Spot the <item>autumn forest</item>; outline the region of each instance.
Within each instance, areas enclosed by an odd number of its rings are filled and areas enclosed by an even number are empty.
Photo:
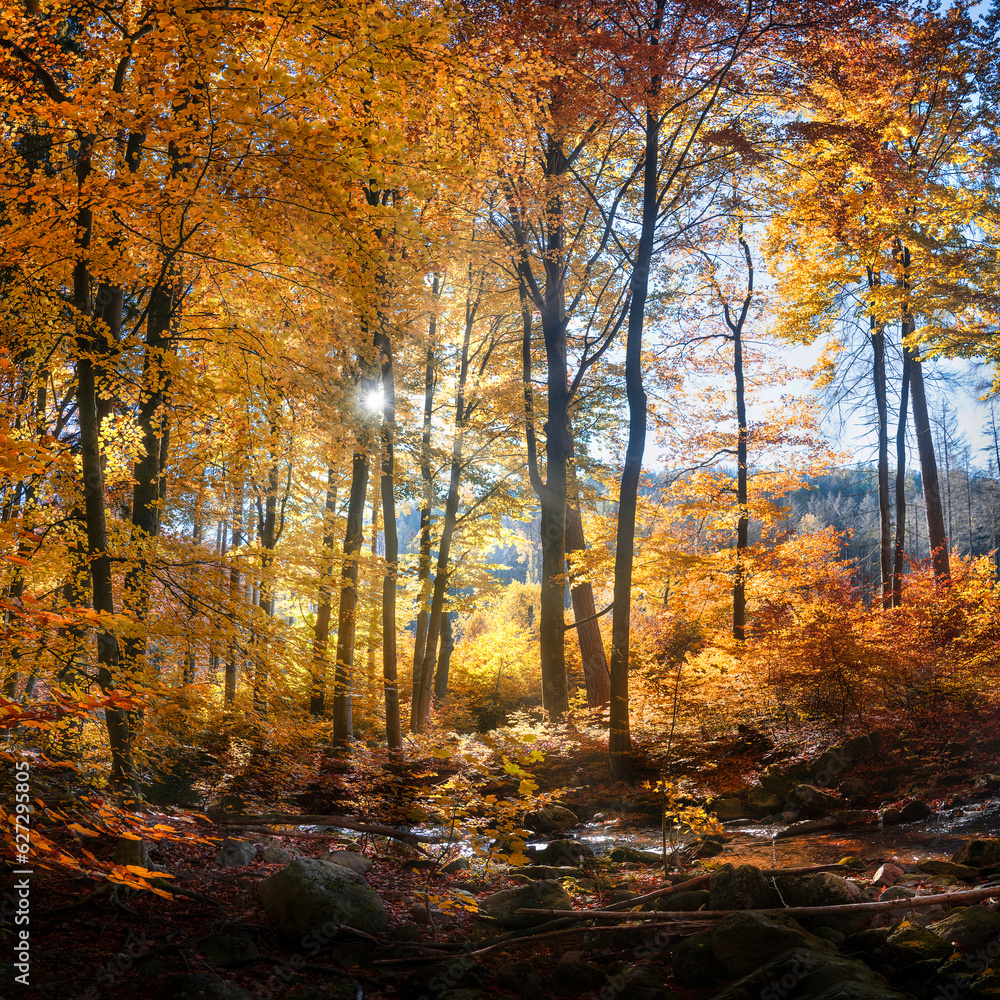
[[[431,932],[417,965],[446,937],[455,948],[473,914],[506,926],[480,897],[532,858],[531,837],[571,829],[580,815],[619,823],[634,797],[648,805],[662,880],[697,863],[691,838],[724,843],[722,820],[822,822],[833,807],[792,788],[839,788],[839,808],[906,808],[905,788],[846,790],[848,764],[805,766],[822,747],[850,762],[920,734],[993,746],[1000,667],[1000,434],[995,407],[1000,319],[1000,9],[960,3],[608,0],[277,2],[28,0],[3,6],[0,21],[0,662],[4,840],[16,863],[45,875],[31,906],[57,915],[91,892],[109,906],[252,905],[180,872],[261,832],[307,855],[323,835],[373,859],[382,902],[411,898],[394,851],[433,851],[417,923]],[[370,957],[351,981],[359,996],[478,996],[459,975],[410,988]],[[983,448],[956,427],[958,379],[980,400]],[[136,996],[130,962],[83,996]],[[575,995],[678,997],[650,984],[604,994],[600,979]],[[716,980],[684,979],[668,950],[669,988],[705,989]],[[500,978],[517,996],[574,995],[558,978],[538,992]],[[328,955],[320,973],[342,988],[349,961]],[[31,770],[30,834],[14,801]],[[831,431],[833,413],[850,412],[854,443]],[[374,942],[384,926],[352,921],[336,919]],[[807,768],[777,791],[775,768]],[[447,879],[471,863],[474,879],[457,888]],[[925,779],[912,801],[940,803]]]

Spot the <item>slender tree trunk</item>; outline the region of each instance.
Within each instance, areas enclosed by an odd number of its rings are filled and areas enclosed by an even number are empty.
[[[333,712],[334,718],[334,740],[344,744],[353,738],[352,681],[355,647],[359,567],[360,555],[364,540],[363,533],[370,459],[366,439],[367,435],[363,434],[359,436],[352,464],[352,474],[344,543],[338,623],[337,660],[335,674]]]
[[[451,612],[445,611],[442,616],[441,629],[441,641],[434,682],[434,699],[435,705],[441,704],[446,698],[448,685],[451,657],[454,647]]]
[[[318,599],[317,615],[314,630],[312,656],[312,677],[309,710],[311,715],[320,716],[324,712],[327,671],[327,656],[333,597],[334,540],[337,488],[337,481],[334,468],[328,467],[326,498],[324,514],[323,555],[325,565],[322,571]]]
[[[397,679],[397,646],[396,613],[399,555],[394,490],[394,444],[396,429],[395,409],[396,405],[392,343],[383,330],[381,341],[383,403],[381,489],[385,547],[386,574],[383,579],[382,604],[382,626],[383,674],[387,744],[392,749],[402,749],[402,742],[398,686]]]
[[[879,519],[880,593],[883,608],[890,608],[892,601],[892,558],[888,458],[888,416],[885,363],[885,343],[884,326],[878,322],[873,314],[870,318],[870,337],[873,349],[873,383],[877,414],[877,468]],[[869,287],[873,289],[880,284],[880,275],[870,266],[868,272]]]
[[[589,708],[594,709],[604,707],[610,702],[610,680],[607,661],[599,624],[595,617],[597,612],[591,582],[587,580],[577,583],[571,587],[574,620],[583,623],[576,627]],[[587,550],[575,485],[575,469],[570,465],[570,481],[572,489],[572,500],[567,506],[566,531],[566,545],[569,553]]]
[[[241,586],[240,573],[237,560],[236,551],[242,544],[242,534],[244,495],[244,475],[240,471],[233,506],[232,537],[233,556],[231,561],[229,577],[229,597],[231,617],[235,620]],[[224,686],[224,705],[228,708],[234,707],[237,687],[238,665],[238,641],[235,633],[230,641],[228,656],[225,669]]]
[[[910,361],[910,380],[914,426],[917,442],[932,568],[936,583],[947,585],[950,581],[950,559],[936,459],[924,385],[922,363],[919,359],[916,348],[903,347]]]
[[[657,172],[659,157],[660,120],[647,109],[645,121],[645,136],[641,232],[632,276],[625,358],[626,393],[629,409],[629,430],[620,493],[616,540],[612,642],[610,670],[609,766],[614,779],[629,779],[633,772],[632,749],[629,715],[629,683],[631,591],[638,487],[644,450],[647,416],[647,398],[643,387],[641,354],[644,317],[657,214]],[[655,31],[659,30],[664,2],[658,0]],[[654,80],[654,91],[658,89],[658,80]]]
[[[464,440],[465,423],[469,412],[465,399],[468,378],[471,335],[475,322],[478,304],[468,301],[458,383],[456,391],[455,422],[448,492],[439,544],[432,599],[419,682],[414,688],[417,705],[415,733],[421,731],[428,722],[434,673],[436,665],[449,572],[450,548],[457,521]]]
[[[97,403],[96,376],[92,356],[97,347],[93,332],[93,315],[90,297],[90,278],[88,258],[92,235],[93,218],[90,208],[82,207],[77,212],[77,257],[73,274],[74,303],[77,313],[77,397],[85,512],[94,610],[109,615],[115,614],[112,577],[105,509],[105,495]],[[112,761],[112,781],[134,793],[137,787],[137,775],[133,757],[131,725],[127,713],[109,706],[104,712]],[[112,631],[102,629],[97,636],[98,682],[103,692],[109,693],[118,682],[120,652],[117,638]],[[76,169],[79,201],[84,204],[84,188],[91,169],[90,160],[93,149],[93,137],[81,135]]]
[[[906,509],[906,433],[911,365],[909,355],[904,351],[899,410],[896,438],[896,472],[895,481],[896,503],[896,519],[894,553],[892,572],[892,607],[900,607],[902,602],[903,575],[905,547]],[[904,340],[907,333],[908,322],[904,317],[903,332]]]
[[[743,236],[741,225],[739,242],[747,268],[747,288],[738,318],[732,317],[728,304],[724,303],[725,320],[730,329],[734,348],[734,372],[736,396],[737,426],[737,488],[738,516],[733,591],[733,620],[732,633],[735,641],[742,642],[746,639],[746,551],[748,547],[749,508],[748,493],[748,424],[746,411],[742,335],[754,292],[754,268],[749,246]]]
[[[374,695],[376,679],[375,649],[381,610],[379,599],[384,577],[380,570],[377,548],[381,516],[381,475],[377,476],[373,473],[371,479],[371,496],[370,500],[371,520],[370,550],[371,554],[371,575],[368,593],[368,621],[365,648],[366,658],[365,689],[368,694]],[[378,448],[373,460],[373,467],[381,471],[381,448],[382,440],[380,435]]]
[[[420,699],[418,690],[426,641],[431,587],[430,573],[431,559],[431,515],[433,499],[433,490],[431,460],[431,438],[433,399],[436,382],[435,369],[435,346],[437,319],[435,311],[429,323],[428,344],[425,365],[425,384],[423,422],[421,444],[421,472],[424,494],[419,526],[418,611],[413,658],[412,683],[413,693],[411,701],[410,726],[412,732],[419,732],[420,724],[418,718]],[[436,306],[439,301],[441,292],[441,279],[436,273],[433,278],[432,295]]]

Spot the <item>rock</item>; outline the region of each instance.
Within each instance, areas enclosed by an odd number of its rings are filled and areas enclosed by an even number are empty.
[[[966,881],[975,880],[978,876],[978,869],[948,861],[931,859],[920,863],[918,867],[921,872],[932,875],[941,876],[951,880]]]
[[[710,904],[708,908],[712,910],[738,910],[763,909],[778,905],[780,901],[774,889],[759,868],[749,865],[736,866],[726,863],[712,872],[709,881]]]
[[[417,964],[404,981],[404,995],[413,998],[427,997],[442,1000],[444,996],[451,996],[455,993],[463,993],[467,991],[477,998],[484,996],[479,991],[485,978],[482,968],[472,959],[467,956],[455,956],[449,960]]]
[[[794,948],[781,953],[715,995],[714,1000],[772,1000],[779,997],[810,997],[831,987],[851,983],[880,986],[885,981],[862,962],[804,948]]]
[[[886,949],[888,939],[894,929],[893,927],[880,927],[867,929],[850,935],[843,941],[842,950],[849,954],[862,954],[870,959],[879,957]]]
[[[838,828],[847,828],[875,824],[877,821],[877,815],[870,810],[860,809],[853,809],[849,810],[836,810],[831,814],[836,823]]]
[[[806,776],[805,771],[797,777],[792,777],[782,774],[771,766],[760,774],[760,786],[768,793],[780,797],[783,802],[791,790],[799,783],[799,779]]]
[[[543,914],[515,914],[518,908],[532,908],[568,910],[572,909],[572,902],[565,890],[556,880],[539,880],[530,885],[499,891],[480,901],[479,908],[481,914],[491,918],[503,928],[516,929],[533,926],[547,921],[552,918]]]
[[[541,880],[551,880],[565,878],[578,878],[581,873],[580,869],[573,867],[565,867],[541,865],[530,865],[510,869],[510,876],[520,876],[534,881]]]
[[[660,977],[649,966],[632,966],[607,978],[607,984],[597,995],[608,1000],[674,1000],[678,995],[666,989]]]
[[[887,938],[886,946],[895,963],[908,965],[921,961],[941,962],[951,954],[952,948],[942,937],[910,920],[903,920]]]
[[[829,953],[834,950],[833,945],[809,933],[796,921],[779,913],[750,910],[728,913],[712,931],[712,949],[716,960],[728,976],[744,976],[789,949],[798,948]]]
[[[789,805],[805,813],[814,815],[837,808],[842,803],[838,797],[830,792],[811,784],[799,784],[788,795],[786,800]]]
[[[552,983],[558,992],[574,996],[598,990],[605,982],[605,974],[596,966],[582,960],[585,953],[581,951],[563,953],[552,975]]]
[[[901,811],[895,807],[888,807],[878,810],[878,816],[879,820],[883,826],[898,825],[901,821]]]
[[[287,863],[295,859],[296,855],[292,852],[276,844],[268,843],[261,846],[258,851],[258,855],[261,860],[267,863]]]
[[[854,762],[852,758],[839,749],[831,748],[823,753],[812,766],[813,783],[821,787],[832,787],[837,783],[838,779],[852,767]]]
[[[905,873],[902,868],[891,862],[886,862],[877,870],[872,881],[876,886],[885,887],[895,885],[898,881],[904,877]]]
[[[884,889],[879,895],[878,900],[883,902],[901,899],[905,899],[914,898],[917,894],[917,890],[901,885],[894,885]]]
[[[524,825],[530,830],[541,833],[549,833],[556,830],[575,826],[580,822],[575,813],[561,805],[555,804],[549,804],[526,814],[524,820]]]
[[[654,852],[638,850],[626,845],[612,848],[608,856],[610,861],[617,863],[658,864],[662,862],[660,855]]]
[[[1000,913],[981,906],[968,906],[956,910],[942,920],[931,924],[928,929],[944,940],[964,951],[979,949],[1000,938]]]
[[[363,875],[372,870],[373,862],[363,855],[352,851],[339,850],[320,855],[320,860],[338,865],[359,875]]]
[[[469,860],[463,857],[459,857],[452,860],[443,865],[440,870],[444,874],[456,874],[456,873],[469,870],[471,867]]]
[[[579,866],[585,859],[594,857],[594,852],[588,845],[573,839],[560,839],[550,843],[539,853],[539,860],[546,864],[558,866]]]
[[[900,808],[899,823],[906,823],[916,822],[925,819],[933,814],[933,810],[925,803],[917,799],[910,799]]]
[[[850,738],[842,743],[841,749],[844,755],[854,760],[867,756],[877,751],[881,742],[879,733],[875,731],[866,734]]]
[[[672,958],[672,967],[673,975],[679,985],[687,989],[702,989],[711,985],[720,978],[721,970],[715,958],[712,942],[714,931],[706,930],[684,938],[676,945]]]
[[[872,791],[870,785],[862,778],[855,776],[845,776],[837,786],[838,793],[848,798],[865,800],[871,795]]]
[[[687,857],[693,859],[713,857],[721,853],[724,849],[724,845],[731,838],[720,835],[707,835],[694,845],[689,845],[685,850]],[[659,855],[656,859],[659,863]]]
[[[214,973],[192,972],[173,975],[163,981],[157,994],[160,1000],[252,1000],[252,996],[249,992],[222,979]]]
[[[979,869],[995,864],[1000,863],[1000,839],[994,838],[984,838],[971,841],[955,854],[951,860],[957,863]]]
[[[295,861],[262,881],[258,887],[258,895],[265,908],[276,921],[281,931],[288,936],[302,938],[307,934],[333,936],[340,927],[345,926],[376,935],[388,925],[388,919],[379,897],[361,876],[340,865],[323,860],[303,858]]]
[[[644,909],[656,911],[667,911],[690,912],[709,907],[710,901],[710,892],[706,890],[691,890],[676,893],[650,901]]]
[[[864,898],[862,891],[844,878],[834,873],[825,872],[799,876],[783,876],[776,878],[775,882],[783,900],[789,906],[831,906],[862,902]],[[871,916],[863,912],[855,914],[833,914],[829,916],[818,916],[809,918],[809,926],[834,928],[845,933],[853,933],[866,927]]]
[[[784,839],[805,834],[842,828],[835,816],[828,816],[819,819],[807,820],[796,822],[776,832],[773,839]]]
[[[773,790],[769,790],[759,785],[750,787],[747,791],[747,806],[751,814],[758,817],[771,814],[780,810],[784,803],[787,793],[781,794]]]
[[[255,942],[250,934],[244,932],[225,935],[215,935],[202,939],[198,944],[198,948],[211,966],[221,967],[255,959],[259,956],[259,951]]]
[[[706,803],[705,807],[707,811],[715,814],[720,821],[726,821],[746,818],[747,811],[741,799],[733,797],[711,798]]]
[[[608,899],[610,903],[624,902],[633,899],[638,898],[639,894],[631,890],[619,889],[610,891]]]
[[[497,970],[497,977],[501,984],[527,1000],[531,1000],[544,996],[545,990],[545,982],[532,963],[524,961],[509,962]]]
[[[226,839],[223,843],[214,858],[214,862],[224,867],[245,867],[249,865],[257,858],[258,846],[248,841]]]

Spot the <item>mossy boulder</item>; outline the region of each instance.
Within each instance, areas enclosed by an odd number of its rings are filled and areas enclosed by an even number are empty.
[[[712,931],[712,949],[716,960],[727,976],[743,976],[786,951],[797,948],[829,953],[835,950],[832,944],[811,934],[795,920],[775,911],[734,911],[726,915]]]
[[[297,939],[308,935],[332,937],[339,927],[347,927],[370,934],[379,934],[388,924],[388,918],[378,894],[366,883],[363,877],[337,864],[316,859],[299,859],[262,881],[258,887],[258,894],[262,904],[275,920],[283,934]]]
[[[687,989],[705,989],[720,979],[723,971],[716,960],[713,948],[713,930],[706,930],[682,939],[675,948],[672,958],[673,975],[678,984]]]
[[[759,868],[749,865],[735,866],[727,862],[711,873],[709,884],[710,901],[707,909],[716,910],[764,909],[781,904],[775,890]]]
[[[883,986],[886,981],[874,972],[863,962],[805,948],[796,948],[783,952],[716,994],[713,1000],[769,1000],[794,1000],[799,997],[810,997],[831,987],[849,983]]]
[[[992,942],[997,944],[997,955],[1000,956],[1000,913],[981,906],[968,906],[956,910],[943,919],[930,925],[928,929],[950,944],[964,951],[978,950],[988,947]]]
[[[970,841],[951,858],[956,863],[978,869],[1000,863],[1000,838],[984,838]]]
[[[503,928],[514,929],[529,927],[548,921],[551,917],[544,914],[519,914],[515,911],[521,908],[567,910],[572,910],[572,902],[566,891],[556,880],[538,880],[529,885],[496,892],[480,902],[479,909],[481,914],[491,918]]]

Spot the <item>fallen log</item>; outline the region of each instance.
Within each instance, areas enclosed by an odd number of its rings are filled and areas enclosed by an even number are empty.
[[[320,825],[333,826],[358,832],[388,837],[413,845],[421,843],[441,843],[441,837],[432,835],[417,834],[381,824],[366,824],[347,816],[337,815],[299,815],[288,813],[276,813],[253,815],[207,813],[208,818],[216,824],[237,827],[250,827],[274,824],[290,826]]]
[[[854,903],[825,906],[777,907],[760,908],[788,916],[799,917],[845,914],[863,912],[877,913],[890,910],[973,902],[993,897],[1000,897],[1000,886],[877,902]],[[623,912],[619,909],[564,911],[548,909],[520,908],[515,913],[539,915],[558,915],[561,920],[588,920],[596,918],[626,920],[677,922],[720,920],[735,910],[665,911],[633,911]],[[638,899],[632,899],[624,903],[635,905]]]

